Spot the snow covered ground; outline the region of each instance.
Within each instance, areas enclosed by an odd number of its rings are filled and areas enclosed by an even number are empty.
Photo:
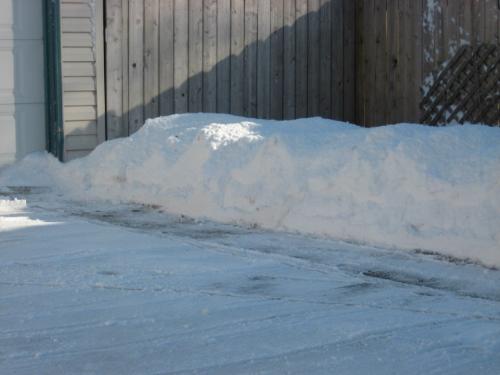
[[[370,130],[319,118],[284,122],[253,120],[232,116],[197,114],[153,119],[131,137],[104,143],[89,156],[63,165],[46,154],[32,155],[16,165],[0,170],[0,374],[306,374],[500,374],[500,128],[469,126],[434,128],[404,124]]]
[[[0,374],[9,374],[411,374],[499,374],[500,367],[500,272],[472,263],[423,252],[388,250],[305,236],[192,220],[182,216],[168,215],[155,206],[73,202],[49,190],[17,187],[0,189]]]

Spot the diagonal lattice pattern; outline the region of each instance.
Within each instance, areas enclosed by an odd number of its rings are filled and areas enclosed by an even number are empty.
[[[477,47],[463,46],[440,73],[421,103],[422,115],[421,122],[426,124],[439,125],[457,122],[462,123],[482,123],[496,126],[500,126],[500,46],[492,44],[482,44]]]

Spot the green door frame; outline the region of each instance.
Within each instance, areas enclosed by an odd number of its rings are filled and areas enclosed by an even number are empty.
[[[61,58],[61,42],[60,11],[60,0],[43,0],[44,36],[45,79],[46,121],[46,149],[60,160],[63,161],[64,148],[62,89]]]

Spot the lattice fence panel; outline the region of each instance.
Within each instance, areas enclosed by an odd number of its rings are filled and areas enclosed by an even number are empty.
[[[477,47],[465,46],[461,47],[440,73],[421,103],[422,114],[421,123],[433,125],[440,125],[452,123],[481,123],[500,127],[500,46],[492,44],[482,44]]]

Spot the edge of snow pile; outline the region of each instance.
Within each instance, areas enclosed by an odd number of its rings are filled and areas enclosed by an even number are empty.
[[[385,247],[434,251],[455,257],[475,259],[487,265],[500,266],[500,129],[477,125],[456,126],[437,128],[406,124],[367,129],[344,123],[317,118],[288,121],[269,121],[214,114],[190,114],[168,116],[147,121],[144,127],[130,137],[104,143],[87,157],[63,165],[46,154],[33,155],[0,173],[0,185],[51,185],[77,199],[103,199],[118,202],[135,202],[160,205],[170,212],[225,222],[256,224],[268,229],[294,231]]]

